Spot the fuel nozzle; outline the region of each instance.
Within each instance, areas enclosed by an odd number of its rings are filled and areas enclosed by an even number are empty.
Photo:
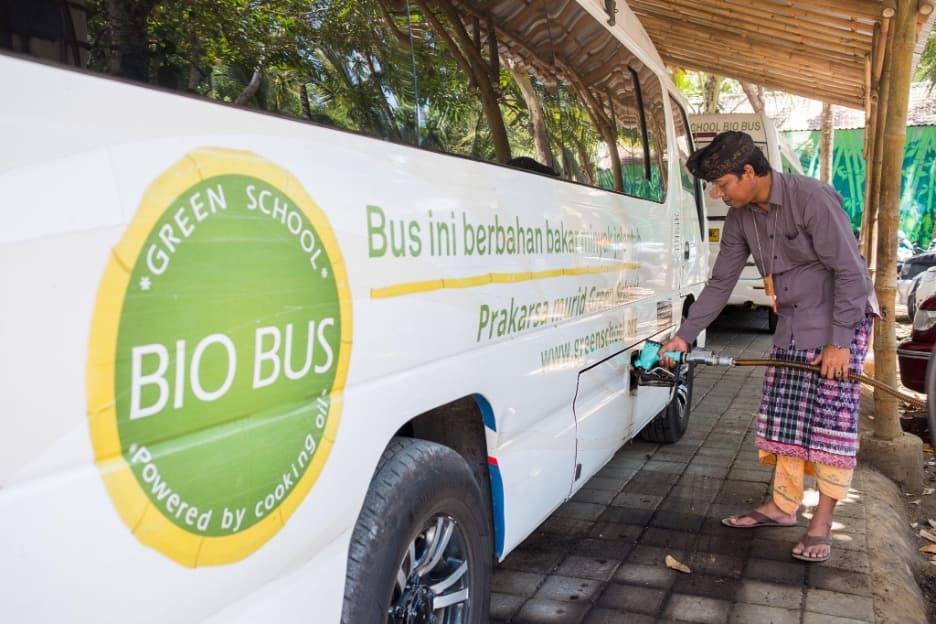
[[[648,371],[658,367],[661,356],[660,350],[663,344],[649,340],[645,342],[643,349],[640,352],[639,356],[634,362],[634,366],[643,370]],[[683,355],[679,352],[672,351],[662,353],[662,355],[671,358],[678,363]]]
[[[712,351],[703,349],[696,349],[686,353],[686,363],[702,364],[712,366],[735,366],[735,358],[728,356],[715,355]]]

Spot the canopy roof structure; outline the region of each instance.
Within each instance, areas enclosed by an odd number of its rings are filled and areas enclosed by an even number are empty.
[[[628,0],[627,4],[640,20],[666,63],[671,66],[710,73],[851,108],[865,109],[872,76],[879,77],[884,55],[883,37],[894,14],[893,2],[881,0]],[[918,41],[924,42],[932,27],[934,15],[931,4],[917,16]]]

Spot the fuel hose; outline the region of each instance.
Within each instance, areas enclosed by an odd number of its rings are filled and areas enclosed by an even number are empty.
[[[874,387],[894,396],[904,403],[922,410],[927,410],[927,402],[905,393],[887,384],[861,374],[849,373],[846,378],[854,381],[858,381]],[[734,359],[734,366],[770,366],[796,369],[820,373],[820,366],[802,363],[768,359]]]

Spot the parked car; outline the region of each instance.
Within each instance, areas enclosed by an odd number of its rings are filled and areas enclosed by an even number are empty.
[[[927,365],[936,339],[936,294],[926,299],[919,307],[914,318],[910,339],[899,344],[897,349],[898,363],[902,384],[908,388],[920,392],[926,392],[925,382]]]
[[[897,239],[898,237],[898,242],[896,255],[897,259],[898,271],[899,272],[904,262],[913,256],[922,253],[924,250],[920,247],[914,244],[902,231],[898,230]]]
[[[907,303],[908,315],[910,319],[914,318],[917,308],[917,302],[924,301],[936,293],[936,266],[927,269],[914,277],[907,298]]]
[[[914,285],[914,278],[919,274],[931,267],[936,266],[936,251],[916,255],[909,258],[904,262],[898,273],[897,290],[897,303],[904,305],[908,303],[909,295]]]

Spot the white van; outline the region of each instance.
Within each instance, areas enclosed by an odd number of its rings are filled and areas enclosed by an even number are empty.
[[[29,35],[1,33],[17,52],[0,52],[2,150],[0,154],[0,272],[3,399],[0,427],[0,603],[8,622],[415,622],[486,623],[493,562],[504,558],[638,433],[660,443],[680,439],[690,415],[692,368],[645,382],[631,364],[648,340],[666,341],[704,285],[708,270],[700,189],[684,167],[692,146],[684,102],[634,15],[619,2],[614,26],[600,1],[486,2],[479,21],[475,3],[454,2],[457,19],[374,0],[333,0],[281,25],[304,49],[291,62],[310,64],[293,92],[274,92],[290,83],[285,67],[271,74],[282,82],[242,93],[255,111],[216,100],[234,100],[235,58],[216,73],[189,71],[194,29],[177,42],[143,41],[158,88],[30,57]],[[488,65],[467,79],[448,46],[475,44],[460,60]],[[116,53],[121,49],[92,32],[92,60]],[[185,19],[183,3],[163,3],[159,24]],[[543,107],[544,141],[529,135],[531,108]],[[475,36],[428,36],[435,28],[482,28]],[[255,75],[276,69],[272,51]],[[516,71],[529,91],[511,87]],[[263,14],[276,34],[278,14]]]
[[[697,149],[705,146],[719,133],[729,131],[740,131],[749,134],[755,143],[762,151],[773,169],[785,173],[804,174],[800,162],[794,151],[778,132],[770,119],[764,114],[702,114],[690,115],[690,126]],[[745,266],[727,304],[766,308],[768,316],[768,326],[771,333],[775,331],[778,317],[772,308],[772,300],[765,294],[763,280],[751,256]],[[722,230],[729,206],[719,199],[712,198],[706,190],[704,194],[707,214],[707,227],[710,250],[710,266],[713,265],[718,253]],[[704,188],[709,185],[703,181]]]

